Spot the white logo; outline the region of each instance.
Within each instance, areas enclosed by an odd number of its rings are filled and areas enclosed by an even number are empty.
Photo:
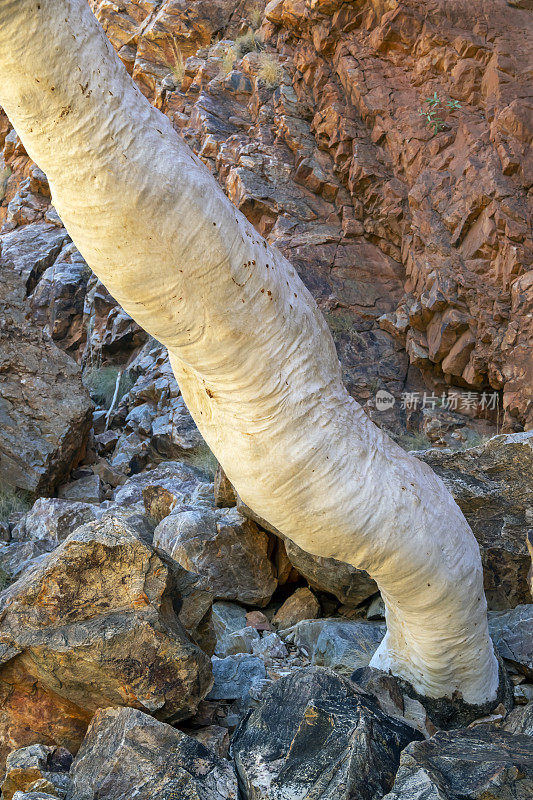
[[[395,403],[395,397],[386,390],[378,390],[375,397],[376,410],[381,411],[385,411],[392,407]]]

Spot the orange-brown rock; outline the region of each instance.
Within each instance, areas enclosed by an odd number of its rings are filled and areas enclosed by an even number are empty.
[[[0,759],[12,749],[34,743],[64,746],[75,753],[91,717],[98,708],[123,705],[135,707],[164,720],[177,721],[191,715],[212,684],[210,658],[193,640],[205,642],[211,609],[211,598],[201,587],[190,585],[192,576],[142,542],[124,522],[111,518],[77,528],[60,546],[3,593],[0,604]]]

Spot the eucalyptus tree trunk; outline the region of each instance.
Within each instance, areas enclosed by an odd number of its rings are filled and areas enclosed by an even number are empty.
[[[31,157],[48,175],[53,202],[76,246],[112,295],[143,328],[167,346],[177,381],[197,426],[246,504],[309,553],[342,560],[368,572],[377,582],[385,602],[388,632],[371,663],[409,681],[420,694],[437,699],[459,692],[467,703],[481,704],[496,698],[499,671],[489,636],[478,545],[464,517],[443,484],[428,466],[406,453],[374,425],[345,390],[333,341],[322,315],[290,263],[259,235],[223,193],[205,167],[174,131],[168,119],[148,103],[127,73],[84,0],[0,0],[0,101]]]

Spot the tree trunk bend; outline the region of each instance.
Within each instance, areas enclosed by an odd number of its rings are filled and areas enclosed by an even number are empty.
[[[421,695],[436,698],[459,692],[467,703],[482,704],[497,697],[498,667],[489,635],[478,545],[464,517],[443,484],[428,466],[406,453],[375,426],[345,390],[333,341],[322,315],[290,263],[261,237],[224,194],[206,168],[174,131],[168,119],[148,103],[127,73],[84,0],[0,0],[0,101],[32,159],[47,173],[54,205],[78,249],[114,297],[141,326],[167,346],[178,383],[197,426],[246,504],[307,551],[345,561],[368,572],[378,583],[386,604],[387,634],[371,663],[408,680]]]

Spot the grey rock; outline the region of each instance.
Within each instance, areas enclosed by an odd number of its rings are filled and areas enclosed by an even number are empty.
[[[367,666],[385,634],[385,625],[361,622],[337,620],[332,619],[325,625],[320,633],[312,657],[312,664],[330,667],[348,676],[357,668]]]
[[[288,654],[287,648],[279,636],[273,632],[269,633],[265,632],[262,637],[259,637],[252,642],[252,653],[262,659],[266,665],[271,665],[277,660],[287,658]]]
[[[484,584],[489,608],[500,610],[512,608],[518,604],[532,602],[527,577],[530,564],[526,540],[527,530],[531,529],[533,518],[533,431],[496,436],[484,444],[464,451],[441,451],[432,448],[416,455],[427,462],[442,478],[466,517],[480,546],[484,572]]]
[[[34,226],[27,226],[0,239],[0,483],[23,490],[32,495],[51,493],[56,485],[64,480],[85,445],[91,422],[92,404],[82,381],[80,368],[69,356],[62,352],[42,330],[41,326],[30,319],[26,312],[26,295],[27,285],[51,256],[49,247],[44,255],[32,254],[32,242],[27,242],[27,253],[20,241],[16,244],[8,239]]]
[[[261,659],[255,656],[246,654],[237,654],[223,658],[213,657],[212,663],[214,682],[213,686],[207,697],[208,700],[232,700],[244,698],[248,694],[253,683],[266,677],[266,671],[264,663]]]
[[[71,770],[73,786],[67,800],[123,800],[127,798],[139,800],[237,800],[238,794],[236,777],[232,765],[196,739],[131,708],[113,709],[109,708],[96,713]]]
[[[261,640],[260,634],[255,628],[249,627],[244,628],[229,634],[226,641],[227,645],[224,652],[222,652],[219,644],[218,650],[215,654],[223,657],[240,653],[246,653],[251,654],[253,651],[253,646]]]
[[[162,487],[170,493],[175,501],[175,505],[184,505],[195,506],[199,504],[207,497],[212,498],[212,484],[206,482],[205,475],[194,467],[179,461],[167,461],[148,471],[129,477],[125,484],[116,489],[113,500],[119,505],[128,506],[138,503],[144,503],[143,491],[149,487]],[[204,500],[207,505],[208,500]]]
[[[235,600],[249,605],[266,606],[277,586],[273,566],[268,556],[269,542],[267,534],[259,529],[254,523],[240,515],[236,509],[217,509],[199,508],[187,510],[177,508],[156,527],[153,544],[168,553],[185,568],[203,575],[217,600]]]
[[[0,239],[2,264],[12,270],[22,278],[25,288],[25,294],[29,293],[37,283],[46,269],[52,265],[61,251],[65,243],[69,241],[69,237],[65,229],[41,222],[24,226],[4,235]]]
[[[88,279],[91,274],[90,268],[72,243],[67,243],[64,247],[52,266],[46,269],[30,297],[30,303],[34,318],[65,351],[74,352],[85,342],[85,330],[83,322],[84,302]]]
[[[529,679],[533,681],[533,604],[518,606],[510,611],[497,613],[489,614],[489,631],[496,647],[503,658],[510,662],[520,672],[524,673]]]
[[[232,750],[244,797],[248,800],[285,800],[289,798],[315,798],[319,800],[379,800],[392,784],[402,749],[411,741],[421,737],[414,729],[384,714],[373,699],[359,691],[353,683],[328,670],[310,667],[280,679],[267,690],[258,708],[242,721],[233,738]]]
[[[525,705],[515,707],[506,717],[502,727],[509,732],[517,734],[524,734],[533,737],[533,702],[530,702]]]
[[[98,475],[94,474],[71,482],[60,487],[58,493],[60,498],[72,501],[79,502],[97,504],[101,503],[103,499],[103,489],[101,480]]]
[[[526,800],[533,795],[533,740],[529,737],[498,730],[477,728],[473,730],[441,731],[427,741],[411,743],[402,753],[398,772],[392,790],[383,800],[486,800]]]
[[[56,545],[64,539],[81,525],[99,518],[102,512],[92,504],[54,498],[39,498],[12,530],[11,537],[13,541],[48,541]]]
[[[50,791],[54,797],[64,798],[70,786],[70,780],[68,774],[72,761],[72,755],[64,748],[47,746],[40,744],[35,744],[11,752],[6,761],[6,768],[1,787],[3,800],[10,800],[17,791],[24,792],[34,791],[38,789],[43,792]]]
[[[313,664],[330,667],[348,676],[357,668],[367,666],[385,633],[385,625],[377,623],[361,622],[330,618],[317,620],[303,621],[285,631],[280,631],[281,637],[305,651]]]
[[[229,645],[229,635],[246,627],[246,610],[237,604],[220,601],[213,603],[212,617],[214,630],[217,642],[215,650],[215,655],[224,657],[227,653],[227,649]]]

